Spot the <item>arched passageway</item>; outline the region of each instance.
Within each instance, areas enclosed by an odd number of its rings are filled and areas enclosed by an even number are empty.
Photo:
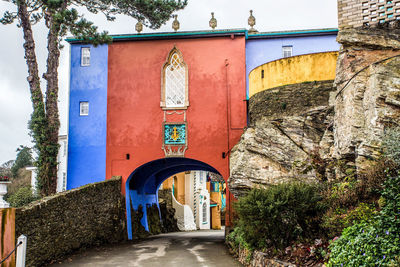
[[[192,170],[199,170],[212,172],[217,174],[221,174],[216,169],[206,163],[197,160],[186,158],[164,158],[149,162],[135,169],[129,177],[126,183],[126,202],[128,238],[133,239],[131,215],[131,208],[137,210],[141,205],[143,208],[143,217],[140,223],[145,227],[146,231],[149,231],[149,226],[148,224],[146,207],[156,204],[158,207],[158,189],[163,182],[164,181],[171,176],[177,173]]]

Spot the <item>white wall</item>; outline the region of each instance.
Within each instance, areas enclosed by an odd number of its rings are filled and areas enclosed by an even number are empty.
[[[57,192],[61,192],[66,190],[67,176],[67,165],[68,145],[68,140],[66,135],[61,135],[63,136],[59,136],[59,140],[58,142],[60,146],[58,155],[57,159],[58,163],[57,180]]]
[[[196,230],[196,224],[195,224],[193,215],[192,210],[189,205],[183,205],[176,200],[173,194],[172,195],[172,201],[173,207],[175,210],[175,214],[174,216],[177,220],[178,227],[180,231],[191,231]]]

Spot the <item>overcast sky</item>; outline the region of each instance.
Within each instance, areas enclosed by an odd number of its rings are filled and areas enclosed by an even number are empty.
[[[218,24],[217,29],[248,28],[247,21],[250,9],[254,10],[253,14],[256,18],[256,29],[261,32],[268,31],[326,28],[337,28],[337,0],[287,0],[283,1],[267,0],[189,0],[188,6],[183,10],[177,12],[181,31],[192,30],[209,30],[208,22],[211,17],[210,13],[214,11]],[[0,164],[11,159],[15,159],[17,146],[21,145],[32,146],[31,139],[28,133],[27,125],[32,109],[28,84],[26,80],[27,69],[24,57],[22,31],[14,25],[0,26],[1,49],[0,56]],[[62,51],[59,72],[59,82],[60,86],[59,99],[59,104],[61,124],[60,134],[67,134],[67,98],[69,66],[69,46],[67,43]],[[107,22],[102,15],[96,15],[88,14],[87,18],[95,22],[101,30],[106,30],[112,34],[119,34],[134,33],[136,20],[120,15],[115,22]],[[42,25],[36,25],[34,31],[38,59],[41,73],[45,71],[46,53],[46,28]],[[0,14],[7,10],[16,10],[12,4],[0,0]],[[171,31],[172,19],[157,31]],[[153,32],[145,28],[143,32]]]

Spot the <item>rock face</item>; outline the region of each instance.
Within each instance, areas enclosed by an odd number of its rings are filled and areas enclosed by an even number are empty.
[[[385,127],[400,124],[400,30],[391,28],[387,25],[380,28],[364,28],[341,30],[338,36],[338,41],[343,45],[338,60],[336,80],[337,91],[335,100],[334,137],[335,141],[334,154],[336,159],[345,160],[348,164],[356,167],[359,172],[369,167],[369,161],[378,158],[381,153],[380,146]]]
[[[231,150],[229,187],[230,191],[237,197],[254,187],[274,184],[292,179],[313,180],[320,174],[309,166],[318,158],[328,157],[332,153],[331,148],[333,142],[331,128],[333,120],[333,107],[329,106],[329,96],[334,90],[333,81],[316,82],[288,85],[260,92],[252,97],[249,104],[250,126],[243,135],[240,142]]]
[[[400,125],[400,22],[397,21],[364,28],[342,29],[338,35],[338,41],[342,46],[339,56],[334,84],[330,81],[288,85],[260,92],[251,98],[249,107],[250,125],[243,135],[240,141],[231,152],[229,188],[237,198],[252,188],[274,184],[293,179],[311,180],[322,177],[327,178],[344,176],[339,169],[332,171],[334,164],[327,164],[331,161],[340,162],[360,172],[368,168],[371,160],[377,159],[381,154],[381,141],[386,128],[395,125]]]

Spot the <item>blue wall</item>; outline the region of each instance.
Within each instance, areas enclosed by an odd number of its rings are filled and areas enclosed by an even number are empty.
[[[212,172],[219,174],[217,170],[211,166],[203,162],[187,158],[164,158],[149,162],[135,169],[128,178],[125,187],[127,192],[126,197],[127,226],[128,238],[130,241],[133,237],[131,215],[131,208],[136,210],[142,205],[143,217],[140,222],[148,232],[149,230],[146,207],[156,204],[159,209],[158,196],[158,190],[163,181],[177,173],[190,170],[202,170]]]
[[[106,164],[106,144],[107,100],[108,49],[107,45],[95,47],[88,45],[71,45],[71,62],[70,85],[69,127],[68,160],[67,189],[75,188],[90,183],[105,180]],[[81,47],[91,47],[91,53],[90,66],[84,67],[81,66]],[[89,101],[89,116],[80,116],[80,101]]]
[[[249,90],[248,78],[250,72],[257,67],[268,62],[282,58],[282,46],[293,46],[293,56],[313,53],[333,51],[339,51],[340,46],[336,41],[336,34],[332,35],[313,36],[301,37],[292,37],[283,35],[282,37],[274,38],[267,37],[258,39],[252,39],[251,34],[246,43],[246,94],[248,100]]]

